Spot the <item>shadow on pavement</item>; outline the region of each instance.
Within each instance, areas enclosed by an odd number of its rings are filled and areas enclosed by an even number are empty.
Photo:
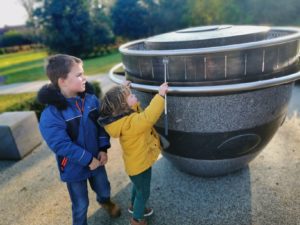
[[[155,213],[149,220],[149,224],[156,225],[185,225],[232,224],[247,225],[251,224],[251,193],[249,168],[247,167],[241,170],[223,177],[211,178],[202,178],[188,175],[179,171],[175,168],[165,159],[161,158],[153,167],[153,171],[151,193],[149,205],[154,208]],[[106,214],[102,208],[96,211],[93,215],[89,217],[89,225],[104,224],[121,224],[119,225],[129,224],[130,215],[127,211],[127,207],[129,203],[131,185],[129,184],[112,198],[121,205],[123,214],[119,219],[110,219]]]
[[[10,160],[1,160],[0,163],[0,173],[3,173],[4,171],[17,163],[18,163],[18,161]]]
[[[15,177],[20,175],[20,173],[25,173],[23,172],[29,171],[34,167],[41,161],[42,161],[51,156],[51,152],[48,148],[45,143],[42,143],[42,144],[38,146],[30,153],[22,159],[18,161],[2,160],[0,160],[0,185],[2,185],[9,181]]]

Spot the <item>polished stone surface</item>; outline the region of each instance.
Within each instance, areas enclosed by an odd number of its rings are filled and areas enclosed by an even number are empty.
[[[240,157],[224,159],[212,160],[197,159],[181,157],[173,154],[171,154],[166,151],[165,150],[162,154],[176,167],[180,170],[186,173],[193,175],[204,177],[214,177],[226,175],[233,172],[241,169],[247,166],[247,164],[257,156],[260,152],[255,152],[250,154],[244,155]]]
[[[208,133],[233,131],[252,128],[272,121],[286,113],[291,94],[293,83],[270,88],[234,94],[204,96],[198,95],[189,96],[177,95],[168,95],[167,99],[168,119],[168,126],[170,130],[189,132],[195,132]],[[150,101],[154,94],[132,90],[134,91],[140,100],[143,107],[145,107]],[[156,126],[163,127],[164,125],[164,119],[162,116],[161,119]]]

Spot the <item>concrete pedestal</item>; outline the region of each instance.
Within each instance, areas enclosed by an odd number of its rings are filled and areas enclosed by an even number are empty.
[[[42,139],[38,127],[38,122],[35,113],[32,111],[25,111],[23,112],[7,112],[0,114],[0,159],[12,160],[16,160],[21,159],[28,154],[37,146],[42,142]]]

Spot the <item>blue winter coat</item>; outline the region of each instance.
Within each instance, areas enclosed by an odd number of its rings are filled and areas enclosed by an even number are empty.
[[[39,127],[42,135],[49,147],[56,155],[57,162],[60,173],[61,180],[67,182],[71,182],[84,180],[92,176],[97,173],[98,169],[91,171],[88,166],[92,160],[93,156],[97,158],[99,151],[106,151],[110,147],[109,136],[102,127],[98,125],[96,121],[99,116],[99,101],[96,96],[92,94],[92,89],[90,85],[87,85],[87,91],[74,98],[65,98],[59,91],[51,85],[46,85],[38,92],[38,100],[42,103],[47,105],[41,115]]]

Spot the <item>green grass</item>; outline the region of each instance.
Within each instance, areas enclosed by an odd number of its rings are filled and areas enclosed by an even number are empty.
[[[12,94],[0,95],[0,103],[1,101],[0,108],[0,113],[3,112],[5,112],[7,109],[8,108],[18,104],[20,104],[27,100],[32,98],[37,95],[35,94],[37,93],[24,93],[20,94]]]
[[[25,62],[29,62],[35,60],[40,60],[44,59],[47,55],[45,51],[30,51],[26,52],[15,53],[0,55],[0,69],[7,68],[5,67],[17,65]]]
[[[108,73],[111,68],[116,64],[121,62],[121,54],[117,52],[116,52],[100,57],[84,60],[84,67],[85,73],[86,75],[90,75],[100,73]]]
[[[4,84],[9,84],[18,82],[22,82],[40,80],[46,80],[47,78],[44,71],[44,60],[47,56],[46,51],[32,51],[28,52],[24,52],[0,55],[0,80],[4,79]],[[90,75],[102,73],[107,73],[113,66],[121,61],[121,55],[117,52],[113,52],[113,53],[98,57],[84,60],[84,69],[86,75]]]

